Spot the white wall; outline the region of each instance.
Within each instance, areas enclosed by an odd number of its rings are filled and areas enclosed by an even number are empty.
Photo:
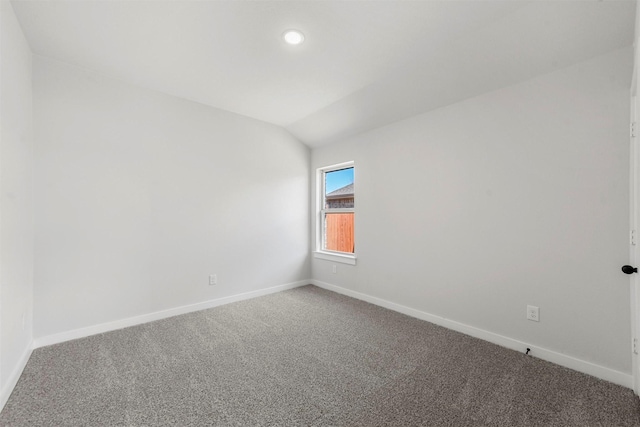
[[[310,277],[309,246],[309,150],[284,130],[268,124],[117,81],[82,69],[37,56],[34,57],[34,111],[36,172],[35,319],[34,334],[36,338],[144,314],[302,280]],[[208,274],[217,273],[219,286],[208,286]]]
[[[331,273],[332,262],[314,259],[312,265],[315,279],[469,325],[625,373],[631,373],[629,278],[619,270],[628,260],[629,170],[629,92],[632,63],[632,49],[624,49],[517,85],[471,99],[312,151],[312,169],[354,159],[356,167],[356,266],[337,264],[337,274]],[[540,306],[540,323],[525,320],[526,304]]]
[[[9,2],[0,1],[1,31],[0,68],[0,213],[0,409],[21,372],[31,347],[31,325],[33,301],[33,193],[32,189],[33,157],[32,96],[31,78],[32,71],[31,51],[25,39]]]

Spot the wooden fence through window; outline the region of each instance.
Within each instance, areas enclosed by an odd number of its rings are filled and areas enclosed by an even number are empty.
[[[328,213],[326,216],[326,249],[328,250],[352,253],[354,252],[354,213]]]

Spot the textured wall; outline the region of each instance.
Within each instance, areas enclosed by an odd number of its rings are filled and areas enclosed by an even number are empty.
[[[124,83],[85,70],[36,56],[34,60],[34,104],[36,169],[36,213],[35,336],[38,337],[309,278],[309,150],[283,130],[275,126]],[[218,286],[208,286],[208,274],[217,274]]]
[[[356,266],[339,264],[334,275],[331,261],[313,259],[313,278],[492,332],[626,373],[631,372],[629,278],[620,272],[620,266],[628,261],[629,193],[629,93],[632,58],[631,49],[623,49],[540,77],[393,124],[311,152],[313,169],[354,159],[356,170]],[[526,321],[525,314],[527,304],[540,306],[540,323]]]
[[[10,382],[17,380],[25,354],[30,351],[33,297],[33,192],[32,188],[33,156],[32,95],[31,77],[32,61],[31,52],[14,14],[11,4],[3,0],[0,4],[1,30],[0,64],[1,68],[0,97],[1,101],[0,114],[0,318],[1,335],[0,346],[0,388],[3,394],[0,398],[8,398]]]

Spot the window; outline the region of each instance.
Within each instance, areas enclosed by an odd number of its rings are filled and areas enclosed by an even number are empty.
[[[318,170],[319,208],[318,247],[316,257],[351,263],[348,261],[344,261],[344,257],[355,259],[354,220],[355,215],[354,166],[353,162],[349,162],[324,168]]]

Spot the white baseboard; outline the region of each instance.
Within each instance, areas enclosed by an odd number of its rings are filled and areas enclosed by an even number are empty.
[[[69,331],[35,338],[33,345],[33,349],[107,332],[188,313],[194,312],[235,302],[254,298],[306,285],[312,283],[311,279],[291,283],[225,297],[193,304],[173,308],[109,322]]]
[[[6,382],[2,388],[0,392],[0,412],[4,408],[24,369],[25,368],[33,350],[33,342],[30,342],[25,349],[18,362],[9,376]]]
[[[435,315],[388,301],[317,280],[311,280],[310,283],[321,288],[345,295],[413,317],[433,323],[498,345],[504,347],[524,353],[528,347],[532,350],[528,353],[535,357],[626,387],[633,388],[633,379],[632,375],[608,368],[544,348],[531,345],[521,341],[491,332]]]
[[[146,314],[65,332],[37,338],[33,341],[32,347],[27,350],[0,394],[0,410],[4,406],[27,362],[33,349],[145,323],[253,298],[283,291],[310,284],[367,302],[466,334],[504,347],[524,353],[527,347],[531,349],[530,355],[628,388],[633,388],[633,379],[632,375],[605,367],[544,348],[535,346],[521,341],[435,315],[375,297],[317,280],[305,280],[217,299]]]

